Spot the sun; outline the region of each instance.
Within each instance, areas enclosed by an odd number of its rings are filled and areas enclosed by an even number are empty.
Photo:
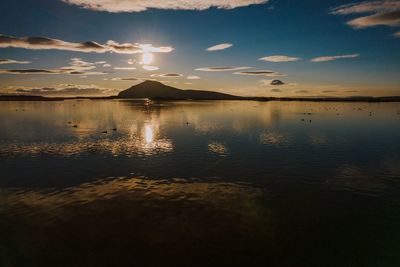
[[[143,52],[142,59],[142,63],[146,65],[150,64],[152,63],[154,58],[153,54],[149,52],[145,52],[144,54]]]

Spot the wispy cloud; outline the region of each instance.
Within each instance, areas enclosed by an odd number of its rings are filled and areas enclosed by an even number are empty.
[[[171,46],[157,47],[150,44],[128,43],[120,43],[110,40],[104,44],[100,44],[94,41],[89,41],[81,43],[77,43],[44,37],[22,37],[22,38],[4,35],[0,35],[0,48],[19,48],[39,50],[59,50],[92,53],[102,53],[111,52],[121,54],[132,54],[149,52],[156,53],[167,53],[174,50]]]
[[[134,67],[115,67],[112,69],[117,70],[136,70],[136,68]]]
[[[395,26],[400,25],[400,1],[396,0],[378,0],[374,1],[366,1],[344,5],[331,9],[331,14],[340,15],[365,14],[369,14],[349,21],[347,24],[354,28],[364,28],[376,26],[380,25],[391,26]]]
[[[182,74],[174,73],[166,73],[164,74],[153,74],[149,76],[153,77],[157,77],[172,78],[176,78],[184,76]]]
[[[127,77],[123,78],[119,77],[115,77],[110,80],[115,81],[136,81],[141,80],[141,79],[133,77]]]
[[[346,59],[355,58],[359,57],[359,54],[351,54],[347,55],[342,55],[330,56],[326,56],[314,58],[309,61],[313,62],[325,62],[332,61],[340,59]]]
[[[155,66],[143,65],[145,66],[142,66],[143,69],[147,71],[154,71],[159,70],[159,67]]]
[[[259,59],[259,60],[264,61],[277,63],[280,62],[291,62],[298,61],[301,59],[297,57],[293,57],[282,55],[274,55],[272,56],[268,56],[260,58]]]
[[[249,71],[235,72],[234,74],[240,75],[253,76],[262,76],[273,77],[286,76],[286,75],[275,71],[267,70],[257,70],[253,71]]]
[[[234,71],[248,69],[253,68],[251,67],[204,67],[195,69],[196,71],[213,72],[219,72],[230,71]]]
[[[196,80],[200,79],[200,77],[195,75],[190,75],[192,76],[187,76],[187,79],[190,80]]]
[[[229,9],[248,6],[255,4],[263,4],[268,2],[268,0],[194,0],[196,1],[190,0],[169,1],[161,0],[92,0],[61,0],[64,2],[70,4],[77,5],[84,8],[97,11],[118,12],[140,12],[149,9],[160,9],[183,10],[205,10],[210,8]]]
[[[107,72],[103,72],[91,71],[96,68],[96,65],[101,65],[107,62],[104,61],[92,62],[87,62],[79,58],[72,58],[68,66],[59,68],[49,69],[40,68],[18,69],[0,69],[0,74],[59,74],[82,75],[99,75],[108,74]]]
[[[206,51],[218,51],[227,49],[233,46],[233,44],[227,43],[221,43],[223,44],[218,44],[210,47],[206,49],[208,50]]]
[[[0,59],[0,65],[5,64],[29,64],[32,62],[28,61],[21,61],[10,59]]]

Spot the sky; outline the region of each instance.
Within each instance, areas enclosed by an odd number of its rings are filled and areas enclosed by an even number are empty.
[[[400,0],[349,1],[345,0],[304,1],[282,0],[105,0],[2,0],[0,4],[2,12],[0,19],[0,94],[9,93],[51,95],[112,95],[144,80],[156,80],[177,88],[208,90],[246,96],[375,96],[400,95]]]

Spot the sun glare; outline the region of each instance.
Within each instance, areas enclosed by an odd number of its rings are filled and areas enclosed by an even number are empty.
[[[142,63],[146,65],[147,65],[153,62],[153,54],[148,52],[144,53],[143,54],[142,59]]]

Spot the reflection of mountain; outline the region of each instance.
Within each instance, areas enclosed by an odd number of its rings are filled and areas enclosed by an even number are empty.
[[[168,86],[156,81],[146,81],[141,83],[119,93],[118,98],[138,98],[161,99],[185,99],[208,100],[231,100],[240,99],[241,97],[231,95],[227,94],[209,91],[189,90],[183,90]]]

